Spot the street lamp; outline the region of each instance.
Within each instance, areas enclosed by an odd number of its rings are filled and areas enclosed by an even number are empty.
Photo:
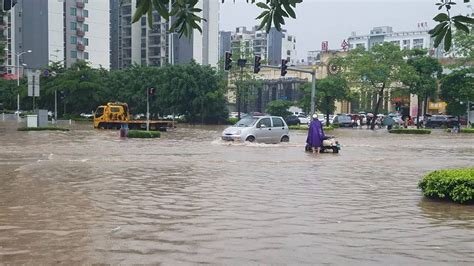
[[[27,50],[27,51],[16,53],[15,52],[16,58],[16,62],[15,66],[17,74],[17,88],[20,84],[20,78],[19,80],[20,72],[20,67],[21,67],[19,62],[20,56],[26,53],[32,53],[32,50]],[[17,99],[17,110],[19,114],[20,105],[20,101],[19,88],[18,88]],[[8,52],[9,51],[8,48],[3,49]],[[27,65],[25,64],[24,64],[23,67]]]

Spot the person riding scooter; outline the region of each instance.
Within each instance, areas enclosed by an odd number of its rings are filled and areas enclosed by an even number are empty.
[[[313,114],[311,124],[310,124],[307,138],[306,142],[309,147],[311,148],[313,153],[320,153],[323,142],[325,136],[323,131],[323,127],[321,123],[318,119],[318,118],[317,114]]]

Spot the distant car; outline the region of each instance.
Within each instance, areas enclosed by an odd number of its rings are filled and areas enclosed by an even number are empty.
[[[288,142],[289,140],[289,129],[282,117],[276,116],[268,116],[254,117],[249,116],[240,120],[234,125],[225,129],[220,138],[225,141],[242,141],[271,143]]]
[[[299,121],[300,119],[300,124],[309,124],[311,122],[310,118],[309,118],[306,116],[301,114],[299,115],[298,116]]]
[[[458,127],[459,127],[461,123],[462,124],[460,120],[458,120],[458,118],[454,116],[447,116],[446,126],[449,128]]]
[[[285,122],[286,120],[287,125],[297,125],[301,124],[299,119],[298,116],[294,115],[289,115],[291,116],[286,117]]]
[[[93,118],[94,115],[91,113],[81,113],[80,116],[86,118],[91,119],[89,118]]]
[[[337,115],[335,118],[334,116],[333,125],[337,125],[340,127],[352,127],[354,126],[354,122],[352,121],[352,117],[348,115]]]
[[[439,128],[447,125],[448,120],[446,116],[442,115],[433,115],[429,117],[428,118],[428,119],[425,126],[428,128]]]

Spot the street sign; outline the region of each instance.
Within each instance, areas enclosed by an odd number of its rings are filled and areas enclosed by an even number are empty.
[[[30,70],[28,70],[28,75],[27,73],[28,79],[28,96],[31,97],[39,97],[40,95],[40,76],[41,72],[37,70],[36,71]]]
[[[43,71],[43,75],[44,77],[48,77],[50,73],[48,69],[46,69]]]

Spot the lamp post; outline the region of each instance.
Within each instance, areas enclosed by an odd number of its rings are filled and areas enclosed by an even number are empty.
[[[28,50],[23,52],[17,53],[15,53],[16,57],[16,64],[15,64],[17,79],[17,87],[19,87],[20,83],[20,78],[19,80],[20,74],[20,64],[19,62],[20,56],[26,53],[32,53],[32,50]],[[18,89],[17,96],[17,111],[19,114],[20,106],[20,101],[19,88],[16,89]],[[3,49],[8,52],[9,51],[8,48]]]

